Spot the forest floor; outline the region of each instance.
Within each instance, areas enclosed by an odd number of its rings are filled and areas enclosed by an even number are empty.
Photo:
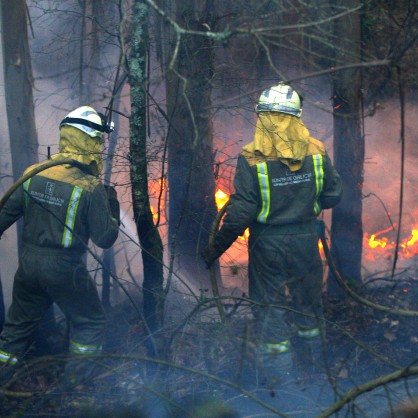
[[[106,356],[93,359],[98,371],[93,379],[73,387],[63,386],[62,381],[63,354],[56,354],[59,343],[35,353],[25,366],[20,368],[14,378],[0,388],[0,417],[128,417],[166,418],[183,417],[199,418],[234,417],[265,417],[282,416],[307,418],[332,416],[351,417],[383,417],[385,412],[404,400],[418,395],[418,381],[414,367],[418,359],[418,329],[417,325],[418,287],[415,278],[406,278],[385,286],[359,289],[359,294],[377,306],[367,306],[350,297],[338,301],[324,300],[327,334],[324,350],[329,368],[312,376],[296,373],[274,387],[264,384],[257,364],[256,349],[252,333],[252,319],[249,308],[239,303],[227,306],[227,325],[220,323],[213,307],[199,310],[192,316],[167,320],[164,329],[153,337],[158,349],[158,356],[152,356],[151,342],[135,309],[126,302],[110,311],[107,331]],[[351,390],[357,390],[347,401],[335,406]]]

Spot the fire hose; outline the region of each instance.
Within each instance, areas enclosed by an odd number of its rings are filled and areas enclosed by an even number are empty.
[[[210,279],[212,291],[220,318],[222,323],[225,323],[226,319],[226,316],[221,299],[217,282],[215,265],[213,262],[210,268]],[[220,222],[226,211],[227,206],[229,205],[230,201],[228,200],[219,211],[212,224],[209,236],[209,246],[213,246],[214,239],[219,228]]]
[[[49,168],[59,165],[69,164],[72,165],[79,165],[79,163],[72,159],[59,159],[55,160],[49,160],[42,164],[37,166],[18,179],[9,189],[5,194],[0,201],[0,210],[1,210],[9,198],[18,188],[21,185],[30,178],[39,173]]]
[[[326,261],[337,282],[347,294],[355,300],[365,305],[378,310],[397,315],[406,316],[418,316],[418,311],[402,309],[395,309],[379,304],[373,302],[361,296],[352,289],[348,285],[338,270],[331,254],[325,235],[325,223],[321,220],[317,220],[317,230],[319,238],[322,244]],[[212,264],[210,271],[210,277],[213,296],[214,296],[219,314],[222,322],[224,322],[226,318],[219,292],[216,276],[215,266]],[[212,225],[209,238],[209,245],[212,246],[222,218],[226,211],[228,205],[230,202],[229,200],[219,211]]]
[[[47,169],[55,166],[68,164],[74,166],[79,166],[81,165],[78,161],[71,159],[68,158],[64,159],[48,160],[29,171],[17,180],[8,190],[4,195],[0,201],[0,212],[7,201],[12,194],[27,180],[37,174]],[[131,302],[134,307],[138,312],[141,317],[142,315],[139,309],[136,304],[120,281],[113,273],[109,271],[110,275],[121,288]],[[89,251],[87,245],[86,248],[95,259],[99,261],[93,252]]]

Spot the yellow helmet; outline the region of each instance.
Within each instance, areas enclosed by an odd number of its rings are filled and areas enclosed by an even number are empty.
[[[271,87],[263,91],[256,106],[256,113],[265,112],[276,112],[290,114],[300,118],[302,113],[302,100],[298,93],[291,87],[281,82],[279,84]]]
[[[103,137],[103,133],[109,133],[113,131],[114,127],[113,122],[107,123],[104,115],[98,112],[89,106],[82,106],[77,108],[71,112],[62,120],[60,124],[60,128],[65,125],[72,126],[84,132],[91,137],[100,139]]]

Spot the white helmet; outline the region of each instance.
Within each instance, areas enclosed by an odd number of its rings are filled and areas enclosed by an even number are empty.
[[[268,112],[277,112],[290,114],[300,118],[302,113],[302,102],[301,98],[293,88],[281,82],[279,84],[271,87],[263,91],[256,106],[256,111],[257,113],[265,111]]]
[[[82,106],[70,112],[60,123],[60,128],[65,125],[72,126],[84,132],[88,135],[93,138],[97,138],[101,139],[103,137],[103,133],[109,133],[114,130],[114,126],[113,122],[107,123],[104,115],[98,112],[91,107],[87,106]]]

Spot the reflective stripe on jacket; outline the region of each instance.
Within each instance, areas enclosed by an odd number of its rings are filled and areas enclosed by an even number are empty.
[[[314,230],[315,221],[321,210],[333,207],[340,201],[342,194],[342,185],[340,177],[332,164],[326,151],[307,155],[299,170],[291,171],[288,166],[277,159],[273,159],[244,152],[238,157],[236,172],[234,180],[235,193],[231,196],[230,203],[227,208],[222,227],[215,239],[214,246],[219,249],[220,253],[228,248],[237,237],[243,234],[246,228],[250,227],[250,232],[254,233],[264,228],[273,228],[284,233],[299,233],[304,230],[303,225],[307,225],[309,231]]]
[[[118,222],[112,216],[106,191],[98,178],[84,171],[80,167],[65,165],[60,165],[45,170],[26,181],[8,200],[0,213],[0,234],[22,216],[24,217],[22,239],[24,244],[43,248],[60,249],[70,249],[77,252],[84,253],[89,239],[102,248],[109,248],[115,241],[118,235]]]
[[[322,209],[319,201],[319,197],[322,192],[324,184],[324,177],[323,156],[320,154],[316,154],[308,157],[308,158],[312,158],[313,168],[313,179],[308,173],[291,172],[287,169],[286,177],[277,178],[272,186],[280,187],[289,184],[295,184],[306,182],[314,182],[315,188],[315,196],[313,202],[313,211],[315,215],[319,215]],[[261,209],[257,217],[257,221],[261,223],[267,223],[270,212],[271,200],[271,190],[268,170],[268,166],[266,162],[263,162],[256,165],[257,169],[257,174],[260,191]]]

